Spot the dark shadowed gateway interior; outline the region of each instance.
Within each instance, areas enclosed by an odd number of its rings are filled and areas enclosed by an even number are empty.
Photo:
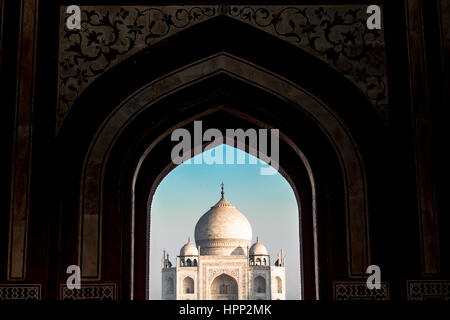
[[[365,26],[367,1],[287,1],[284,5],[266,1],[244,1],[236,5],[210,1],[182,4],[169,1],[80,1],[82,16],[81,30],[67,30],[64,13],[69,1],[0,0],[2,98],[2,128],[6,143],[3,154],[8,163],[3,170],[0,223],[0,299],[64,300],[68,299],[121,300],[148,298],[150,207],[155,188],[171,168],[171,132],[178,127],[192,130],[192,122],[201,119],[205,130],[209,128],[278,128],[280,133],[280,168],[294,190],[299,206],[303,298],[307,300],[408,300],[449,299],[450,273],[449,249],[448,152],[449,85],[448,81],[450,4],[448,0],[421,1],[417,0],[377,1],[383,18],[381,30],[370,30]],[[372,291],[366,287],[367,267],[374,264],[381,268],[381,288]],[[224,275],[212,286],[217,298],[222,294],[236,294],[234,281]],[[67,288],[67,266],[79,265],[81,273],[81,290]]]

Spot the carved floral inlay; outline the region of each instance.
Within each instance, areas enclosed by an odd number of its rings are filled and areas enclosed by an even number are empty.
[[[68,30],[65,26],[65,7],[61,6],[58,79],[58,101],[56,119],[56,130],[58,131],[75,100],[95,79],[110,68],[141,50],[188,27],[219,15],[226,15],[255,27],[287,41],[326,62],[350,79],[370,100],[384,121],[388,121],[388,105],[385,49],[383,32],[366,29],[366,6],[359,5],[345,6],[263,6],[259,5],[245,6],[231,5],[233,6],[79,6],[82,10],[81,30]]]

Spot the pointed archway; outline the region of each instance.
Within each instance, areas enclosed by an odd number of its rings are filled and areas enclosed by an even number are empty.
[[[224,36],[206,44],[196,43],[196,30],[174,36],[171,43],[164,43],[150,52],[144,52],[107,73],[90,86],[77,101],[60,132],[58,144],[66,175],[59,176],[61,189],[74,192],[61,194],[61,210],[67,215],[62,236],[80,239],[63,257],[64,261],[80,261],[83,280],[119,281],[121,290],[119,297],[145,298],[148,270],[149,205],[156,186],[167,173],[170,162],[170,133],[173,129],[186,126],[195,119],[202,119],[210,128],[247,127],[280,128],[281,152],[280,166],[295,191],[299,204],[302,229],[300,233],[304,271],[304,298],[332,298],[333,280],[363,276],[370,259],[368,208],[365,166],[361,152],[375,154],[374,159],[380,158],[376,147],[383,141],[374,141],[372,133],[380,124],[369,103],[352,85],[337,73],[310,56],[266,35],[253,34],[254,29],[240,29],[241,40]],[[183,57],[174,57],[174,65],[158,66],[158,57],[183,49]],[[262,45],[279,46],[282,56],[270,53],[262,59],[255,58]],[[99,106],[90,120],[84,117],[84,110]],[[292,74],[290,63],[294,58],[302,74]],[[349,110],[357,114],[364,127],[354,122],[348,116]],[[125,78],[129,80],[114,93],[109,88]],[[222,32],[222,21],[217,21],[216,32]],[[116,227],[120,225],[122,237],[116,237]],[[138,70],[153,70],[148,76]],[[79,131],[80,122],[85,125],[85,130]],[[121,247],[119,256],[111,253]],[[353,96],[352,102],[347,101],[344,96]],[[358,141],[353,138],[353,132],[358,132]],[[333,88],[325,93],[323,87]],[[330,260],[334,262],[332,266],[325,264]]]
[[[238,284],[236,280],[232,277],[224,273],[214,278],[214,279],[211,283],[209,290],[210,292],[210,300],[238,300]]]

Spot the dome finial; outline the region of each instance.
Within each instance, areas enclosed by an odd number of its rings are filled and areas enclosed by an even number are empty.
[[[222,181],[221,186],[221,199],[224,199],[224,184]]]
[[[190,242],[190,236],[188,236],[188,242]]]
[[[257,234],[257,237],[256,242],[259,242],[259,236]]]

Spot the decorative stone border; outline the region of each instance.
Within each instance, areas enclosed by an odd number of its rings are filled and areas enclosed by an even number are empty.
[[[81,284],[81,289],[69,289],[66,284],[60,284],[60,300],[117,300],[116,283],[90,283],[88,284]]]
[[[334,300],[389,300],[389,282],[381,282],[381,289],[368,289],[365,281],[353,282],[334,282],[334,290],[333,292],[334,296]]]
[[[0,284],[0,300],[41,300],[41,284]]]
[[[408,296],[408,300],[450,300],[450,280],[410,280],[407,282]]]

